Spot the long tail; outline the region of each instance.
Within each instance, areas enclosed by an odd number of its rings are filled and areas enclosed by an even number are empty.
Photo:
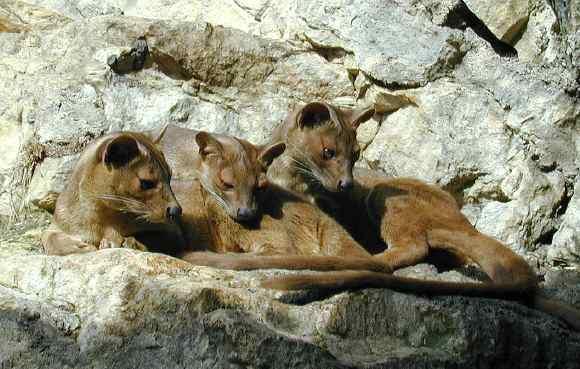
[[[556,301],[544,298],[536,295],[533,300],[532,305],[536,309],[544,312],[558,317],[563,320],[576,331],[580,331],[580,310],[577,309],[570,305]]]
[[[396,276],[388,274],[364,271],[339,271],[305,275],[291,275],[263,280],[261,284],[264,288],[283,290],[340,290],[366,288],[388,288],[396,291],[430,295],[456,295],[497,298],[522,302],[529,302],[531,306],[539,310],[557,317],[565,322],[576,331],[580,331],[580,310],[569,305],[537,296],[534,290],[530,290],[530,285],[517,283],[460,283],[423,280]]]
[[[434,230],[429,235],[430,247],[445,249],[465,255],[476,262],[492,278],[492,283],[460,283],[424,280],[395,276],[386,273],[392,272],[388,266],[369,258],[349,258],[337,256],[303,256],[287,255],[267,256],[236,254],[219,254],[208,252],[186,252],[179,257],[193,264],[233,270],[279,269],[328,271],[314,275],[292,275],[263,280],[262,286],[266,288],[285,290],[321,289],[332,290],[340,290],[358,288],[389,288],[397,291],[433,295],[458,295],[499,298],[509,300],[531,302],[532,306],[539,310],[559,317],[576,330],[580,331],[580,311],[568,305],[542,298],[536,295],[537,283],[536,276],[525,260],[497,241],[482,234],[468,234],[443,230]]]
[[[291,275],[267,279],[262,282],[263,287],[272,289],[283,290],[329,289],[336,290],[367,288],[388,288],[396,291],[432,295],[457,295],[500,298],[520,301],[530,294],[524,286],[516,284],[504,284],[498,285],[490,283],[462,283],[426,280],[404,277],[381,273],[365,271],[339,271],[325,273],[301,275]]]
[[[186,252],[178,257],[195,265],[208,266],[223,269],[240,270],[275,269],[298,270],[334,271],[347,270],[361,270],[388,273],[393,272],[388,266],[373,259],[369,258],[350,258],[335,256],[316,256],[282,255],[267,256],[244,254],[220,254],[209,252]]]
[[[474,229],[467,231],[454,231],[442,229],[436,229],[427,232],[427,240],[430,248],[445,250],[468,258],[476,263],[489,277],[496,284],[520,285],[529,290],[537,288],[537,278],[535,272],[524,259],[509,248],[498,241],[492,238],[480,233]]]
[[[359,288],[387,288],[402,292],[407,292],[431,295],[458,295],[499,298],[529,303],[532,307],[560,318],[576,330],[580,331],[580,311],[572,306],[543,298],[537,295],[537,279],[534,272],[524,259],[496,240],[476,232],[472,234],[442,230],[434,230],[428,234],[429,246],[458,253],[468,257],[477,263],[491,278],[492,283],[460,283],[422,280],[366,271],[347,271],[306,275],[292,275],[263,280],[262,286],[266,288],[285,290],[304,290],[312,289],[339,290]]]

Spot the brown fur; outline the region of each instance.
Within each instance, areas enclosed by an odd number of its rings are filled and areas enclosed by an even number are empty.
[[[250,219],[257,214],[258,207],[255,197],[256,191],[267,183],[266,171],[273,159],[284,151],[285,147],[284,143],[277,143],[264,147],[256,147],[247,141],[229,136],[192,130],[172,125],[168,125],[162,129],[163,134],[160,140],[159,145],[173,171],[174,179],[197,179],[201,181],[204,187],[219,202],[230,217],[237,220]],[[160,131],[146,133],[153,136],[160,136]]]
[[[273,133],[272,142],[284,142],[287,150],[273,162],[268,171],[268,179],[286,189],[303,194],[312,202],[324,205],[334,205],[335,201],[331,196],[339,191],[339,183],[353,183],[353,166],[357,159],[360,151],[353,126],[370,119],[375,111],[371,108],[366,108],[359,110],[348,110],[335,108],[325,103],[315,102],[293,111]],[[325,159],[323,149],[327,148],[334,156],[330,159]]]
[[[141,232],[164,227],[169,221],[168,217],[169,209],[180,214],[181,210],[169,185],[171,172],[162,154],[150,139],[140,133],[120,132],[103,136],[88,146],[81,156],[73,171],[65,189],[58,197],[52,223],[48,230],[43,233],[42,242],[46,253],[54,255],[63,255],[93,251],[101,248],[118,247],[127,247],[144,250],[144,246],[133,237]]]
[[[360,170],[351,191],[341,191],[337,186],[338,181],[353,177],[353,162],[358,159],[359,149],[356,143],[356,130],[359,124],[372,116],[372,108],[355,112],[337,108],[326,103],[311,103],[292,112],[274,135],[274,140],[286,142],[288,150],[273,163],[268,173],[270,179],[281,186],[302,193],[338,220],[373,254],[374,259],[386,264],[387,268],[393,270],[421,262],[436,251],[443,251],[462,263],[474,262],[486,272],[492,282],[484,285],[459,283],[429,282],[364,272],[352,273],[346,272],[312,276],[292,276],[266,281],[264,286],[281,289],[320,288],[343,288],[371,286],[437,294],[458,294],[496,296],[509,299],[527,299],[537,308],[558,315],[580,331],[580,312],[549,303],[537,297],[537,277],[525,260],[501,243],[477,231],[464,216],[452,196],[439,188],[414,179],[402,178],[392,179]],[[324,158],[324,149],[330,147],[335,154],[332,158]]]
[[[263,147],[257,147],[246,141],[229,136],[190,130],[171,125],[166,128],[160,144],[178,179],[172,180],[172,186],[183,209],[180,234],[184,237],[186,249],[176,252],[178,256],[198,265],[206,265],[229,269],[259,269],[269,267],[293,269],[340,270],[350,269],[388,271],[381,262],[372,260],[369,253],[353,240],[347,232],[330,217],[298,196],[273,185],[268,185],[265,174],[268,167],[274,158],[282,153],[285,145],[277,143]],[[240,219],[235,210],[245,207],[252,209],[255,215],[247,219]],[[244,253],[252,255],[238,255]]]
[[[196,265],[204,265],[228,269],[245,270],[269,268],[332,270],[356,269],[388,272],[380,262],[372,260],[367,252],[339,225],[332,219],[299,197],[291,194],[275,186],[269,186],[258,195],[261,213],[257,219],[251,222],[240,223],[231,218],[222,207],[203,187],[198,180],[172,182],[176,195],[184,210],[181,221],[183,233],[189,248],[178,256]],[[211,251],[211,253],[197,251]]]

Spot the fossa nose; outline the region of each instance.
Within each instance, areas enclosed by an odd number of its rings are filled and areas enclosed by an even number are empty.
[[[354,181],[351,179],[343,179],[338,181],[338,191],[341,192],[347,192],[351,190],[354,186]]]
[[[181,216],[182,212],[182,208],[179,206],[172,206],[167,208],[167,218],[174,222],[176,220]]]
[[[247,221],[251,220],[255,218],[257,214],[257,211],[253,209],[245,207],[241,207],[243,208],[238,208],[237,213],[237,219],[240,221]]]

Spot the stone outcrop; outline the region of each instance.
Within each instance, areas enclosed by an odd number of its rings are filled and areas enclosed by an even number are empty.
[[[42,255],[16,256],[0,260],[0,359],[0,363],[10,368],[53,367],[98,368],[132,368],[145,366],[152,368],[246,368],[449,368],[453,367],[510,368],[580,367],[580,335],[571,333],[557,320],[514,303],[455,297],[424,298],[389,291],[371,290],[339,294],[323,301],[302,305],[288,304],[297,297],[259,288],[258,280],[278,273],[274,271],[244,272],[218,271],[210,268],[196,267],[164,255],[117,249],[70,257],[49,257]],[[422,265],[403,272],[417,276],[454,280],[467,280],[455,271],[436,276],[432,268]]]

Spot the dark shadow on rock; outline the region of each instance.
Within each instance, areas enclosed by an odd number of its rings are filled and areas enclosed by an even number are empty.
[[[290,291],[286,292],[277,299],[284,304],[301,306],[309,304],[313,302],[325,300],[339,293],[344,292],[344,290],[317,290],[314,289],[310,290],[304,290]]]
[[[175,58],[155,48],[149,48],[146,38],[142,36],[137,39],[131,49],[123,52],[119,55],[112,55],[108,58],[107,62],[110,68],[117,74],[126,74],[139,71],[145,69],[156,67],[164,74],[169,77],[176,80],[188,80],[192,78],[191,74],[186,71]]]
[[[474,14],[463,1],[459,1],[451,10],[444,21],[443,26],[463,30],[470,27],[479,37],[488,42],[495,52],[502,57],[512,57],[517,58],[518,56],[517,50],[512,46],[501,40],[496,37],[491,30],[487,27],[485,23]]]
[[[149,56],[149,48],[146,39],[142,36],[137,39],[130,50],[122,52],[119,56],[112,55],[108,57],[107,63],[114,72],[120,74],[125,74],[143,69]]]

